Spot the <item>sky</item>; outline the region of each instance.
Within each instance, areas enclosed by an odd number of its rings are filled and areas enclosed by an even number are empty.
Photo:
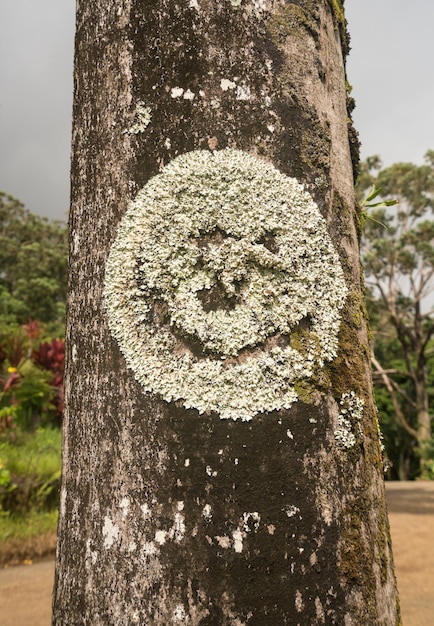
[[[58,219],[66,219],[69,203],[69,171],[73,77],[74,0],[0,0],[0,189],[20,199],[32,212]],[[398,161],[422,162],[426,151],[434,148],[434,82],[433,78],[434,42],[432,27],[434,20],[434,1],[427,0],[345,0],[352,49],[347,62],[347,71],[357,105],[353,115],[362,144],[362,158],[378,153],[386,166]]]

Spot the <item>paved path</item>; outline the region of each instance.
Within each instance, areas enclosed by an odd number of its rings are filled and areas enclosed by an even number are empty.
[[[402,608],[403,626],[434,626],[434,481],[422,483],[387,483],[387,496],[395,561]],[[51,594],[54,569],[54,564],[51,560],[28,566],[11,567],[0,571],[0,626],[50,626]]]

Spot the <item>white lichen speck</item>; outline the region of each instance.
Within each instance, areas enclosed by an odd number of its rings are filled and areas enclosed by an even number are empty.
[[[120,532],[119,527],[115,524],[113,522],[107,515],[104,519],[104,524],[102,529],[102,533],[104,538],[104,545],[107,549],[111,548],[114,542],[118,539]]]

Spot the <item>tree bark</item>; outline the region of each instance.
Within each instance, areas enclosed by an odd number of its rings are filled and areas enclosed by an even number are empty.
[[[347,44],[343,10],[339,1],[277,2],[266,0],[181,0],[173,2],[129,0],[77,2],[69,292],[67,332],[63,474],[53,617],[54,625],[209,624],[255,625],[298,624],[393,625],[400,623],[385,502],[377,419],[373,399],[353,192],[352,148],[354,162],[357,146],[348,120],[344,60]],[[252,389],[250,395],[257,414],[223,419],[224,401],[219,397],[200,413],[195,398],[188,409],[182,392],[170,402],[146,387],[149,371],[140,376],[127,367],[125,354],[138,357],[113,337],[119,331],[112,319],[110,332],[104,281],[106,264],[123,216],[141,188],[162,172],[164,167],[198,149],[205,160],[247,155],[259,168],[268,164],[300,182],[315,200],[342,269],[347,293],[340,314],[337,355],[317,360],[311,376],[293,382],[297,400],[267,412]],[[280,330],[270,338],[222,359],[226,369],[277,347],[303,344],[320,311],[313,311],[286,333]],[[199,249],[217,247],[229,237],[217,229],[191,242]],[[164,327],[167,305],[152,301],[153,323]],[[272,234],[251,244],[265,258],[272,249]],[[187,357],[202,348],[183,336],[175,340]],[[208,308],[224,308],[227,303],[217,290],[217,304],[207,301]],[[312,261],[310,234],[305,234],[306,253]],[[211,359],[205,350],[197,360]]]

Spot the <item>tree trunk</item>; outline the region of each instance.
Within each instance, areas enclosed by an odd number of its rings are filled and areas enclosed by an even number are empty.
[[[390,625],[399,623],[375,409],[373,402],[354,203],[351,149],[355,137],[348,123],[344,60],[346,37],[343,10],[338,0],[287,3],[268,0],[78,1],[76,41],[69,291],[63,470],[53,625],[288,624]]]
[[[420,456],[420,461],[421,479],[429,478],[430,474],[430,461],[431,455],[429,447],[432,437],[431,417],[429,411],[428,376],[426,363],[418,364],[416,371],[416,380],[415,384],[416,396],[417,428],[417,436],[418,448]]]

